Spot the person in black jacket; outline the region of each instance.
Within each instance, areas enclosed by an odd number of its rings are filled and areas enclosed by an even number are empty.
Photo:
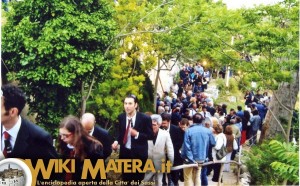
[[[106,159],[111,155],[112,149],[111,150],[112,139],[107,130],[104,129],[94,124],[96,123],[95,116],[91,113],[86,113],[82,115],[81,120],[83,127],[88,133],[102,143],[103,147],[103,151],[104,159]]]
[[[24,107],[26,103],[26,97],[22,90],[16,86],[11,84],[7,84],[2,86],[1,91],[1,135],[2,144],[6,143],[1,149],[0,153],[0,157],[26,159],[30,159],[34,167],[38,159],[43,159],[46,166],[49,159],[54,159],[58,158],[58,156],[53,145],[53,141],[49,133],[40,127],[27,120],[20,116],[20,114]],[[37,180],[43,179],[41,173],[37,176]],[[2,152],[5,152],[3,157]],[[6,134],[7,139],[4,138]]]
[[[132,94],[126,96],[123,103],[125,112],[118,116],[118,125],[116,128],[116,140],[112,145],[112,149],[116,150],[120,147],[119,159],[137,159],[142,161],[141,169],[143,169],[145,164],[148,157],[148,140],[153,140],[154,134],[152,128],[152,122],[151,118],[147,115],[143,113],[137,111],[138,105],[138,100],[136,96]],[[132,181],[141,183],[144,178],[145,173],[139,173],[132,172],[128,173],[123,173],[122,176],[123,181],[129,185]]]
[[[171,115],[167,113],[163,113],[162,115],[161,113],[162,121],[161,128],[164,130],[168,131],[170,134],[173,145],[174,153],[174,161],[173,166],[177,166],[183,164],[183,160],[181,157],[180,153],[180,149],[182,146],[183,142],[183,138],[181,130],[178,126],[176,126],[173,124],[171,124]],[[168,175],[169,184],[170,186],[170,181],[172,181],[174,185],[178,185],[179,175],[179,170],[174,170],[176,171],[171,171],[170,175]],[[163,185],[165,182],[164,177],[163,179]]]
[[[57,154],[53,146],[53,142],[50,135],[46,131],[34,124],[20,116],[20,114],[24,107],[26,103],[25,95],[22,90],[15,86],[10,84],[2,86],[2,93],[1,97],[2,101],[1,110],[1,119],[2,129],[1,127],[2,138],[0,139],[4,140],[3,133],[7,132],[15,140],[10,139],[12,150],[8,153],[6,158],[39,159],[46,159],[57,158]],[[2,152],[4,147],[3,146],[1,150]]]
[[[64,159],[75,159],[75,164],[76,172],[71,174],[69,173],[64,174],[64,181],[68,181],[72,180],[76,181],[80,181],[81,179],[84,162],[85,159],[89,159],[94,166],[98,159],[103,159],[103,148],[101,143],[93,137],[89,135],[87,131],[83,127],[78,117],[72,116],[66,116],[61,122],[59,128],[59,152]],[[100,175],[97,175],[94,180],[99,180]],[[90,181],[93,179],[89,176],[88,179]],[[105,171],[104,169],[100,171]]]

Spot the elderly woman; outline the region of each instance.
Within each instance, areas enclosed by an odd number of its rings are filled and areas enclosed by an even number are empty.
[[[74,116],[66,116],[61,122],[59,128],[59,145],[58,150],[60,154],[63,158],[70,159],[76,159],[76,172],[72,174],[67,173],[64,177],[65,182],[66,181],[72,180],[76,181],[81,180],[81,175],[83,164],[84,159],[90,159],[93,164],[99,159],[103,159],[103,151],[102,144],[97,140],[93,137],[89,135],[87,131],[82,126],[79,119]],[[99,177],[96,178],[99,179]]]
[[[166,158],[166,152],[167,154],[168,160],[172,162],[173,164],[174,158],[174,151],[173,146],[169,132],[166,131],[161,129],[160,128],[162,121],[162,120],[161,116],[157,114],[153,114],[152,116],[151,114],[152,123],[152,127],[154,134],[154,139],[148,141],[148,159],[152,159],[153,162],[156,170],[156,172],[148,172],[146,173],[143,182],[150,181],[154,178],[155,182],[155,185],[162,185],[162,181],[163,173],[161,173],[161,170],[162,160]],[[157,172],[160,171],[160,173]]]

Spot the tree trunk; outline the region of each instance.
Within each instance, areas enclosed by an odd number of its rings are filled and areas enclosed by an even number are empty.
[[[87,93],[85,91],[84,86],[84,82],[82,82],[81,87],[81,94],[82,98],[81,107],[81,113],[80,117],[81,116],[86,112],[86,108],[87,100],[88,100],[92,90],[93,86],[95,82],[95,76],[93,76],[93,77],[90,84],[89,83],[89,87]]]
[[[291,83],[283,83],[279,86],[278,90],[273,93],[272,99],[268,107],[270,109],[267,113],[262,131],[260,141],[261,143],[264,138],[272,138],[279,134],[283,134],[286,142],[289,142],[289,138],[291,125],[291,121],[294,109],[296,104],[297,98],[299,91],[299,72],[297,71],[293,73],[293,79]]]
[[[86,99],[82,99],[81,109],[81,113],[80,116],[82,116],[86,111],[86,104],[87,100]]]
[[[84,90],[84,84],[82,81],[81,88],[81,97],[82,95],[81,104],[81,108],[80,117],[85,113],[86,109],[86,100],[87,102]]]
[[[157,95],[156,95],[157,93],[158,83],[160,72],[160,58],[159,60],[158,58],[157,71],[155,79],[154,90],[154,97],[153,95],[154,99],[154,105],[153,103],[154,107],[153,110],[156,111],[157,103]]]

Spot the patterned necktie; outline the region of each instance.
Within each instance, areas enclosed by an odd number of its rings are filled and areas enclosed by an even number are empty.
[[[127,128],[126,129],[125,134],[123,138],[123,144],[125,145],[127,143],[129,130],[132,120],[133,119],[129,119],[128,122]]]
[[[5,146],[4,147],[3,154],[7,159],[12,151],[12,147],[10,141],[10,137],[11,137],[7,131],[3,132],[4,140],[4,144]]]

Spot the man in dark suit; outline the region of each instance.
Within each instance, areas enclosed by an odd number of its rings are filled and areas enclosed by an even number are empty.
[[[173,166],[183,165],[183,159],[181,158],[180,149],[183,143],[183,136],[181,132],[181,129],[173,124],[171,124],[171,115],[167,113],[163,113],[162,115],[161,113],[162,121],[161,128],[169,132],[170,134],[173,145],[174,151],[174,161]],[[179,175],[179,171],[177,170],[173,171],[172,170],[170,175],[168,175],[168,183],[171,186],[170,181],[172,181],[174,185],[178,185]],[[164,177],[163,179],[163,183],[165,183]],[[169,178],[170,176],[171,178],[170,180]]]
[[[1,150],[6,158],[12,158],[31,159],[34,167],[36,159],[43,159],[45,164],[47,163],[47,160],[57,158],[58,156],[53,145],[53,142],[50,135],[44,130],[38,126],[26,120],[20,116],[20,114],[25,105],[26,101],[25,96],[21,89],[13,85],[10,84],[2,86],[1,99],[1,140],[2,146]]]
[[[119,158],[122,159],[140,159],[142,162],[142,166],[143,168],[148,157],[148,140],[153,140],[154,134],[153,134],[151,118],[143,113],[137,112],[138,105],[138,101],[136,96],[132,95],[128,95],[123,102],[124,106],[125,113],[120,114],[118,118],[118,125],[116,128],[117,135],[116,133],[117,140],[112,145],[113,150],[118,150],[118,144],[120,145],[120,149]],[[126,181],[129,185],[133,181],[141,181],[144,177],[144,173],[123,173],[122,175],[123,181]]]
[[[85,130],[92,136],[102,143],[103,147],[103,151],[104,159],[105,159],[110,156],[112,151],[111,147],[112,141],[111,137],[108,133],[108,131],[100,127],[95,125],[96,122],[95,117],[93,114],[89,113],[84,113],[81,118],[81,122]]]

